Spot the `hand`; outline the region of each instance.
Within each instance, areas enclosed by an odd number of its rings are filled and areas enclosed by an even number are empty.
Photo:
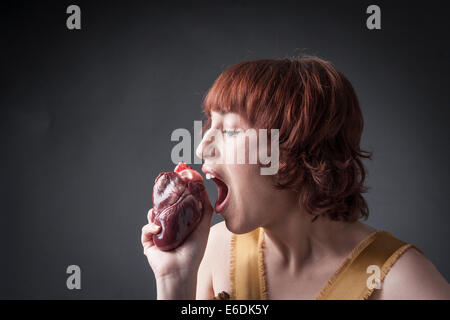
[[[151,222],[152,209],[149,210],[147,217],[148,223],[142,229],[141,241],[144,249],[144,253],[147,257],[149,263],[155,275],[157,282],[163,279],[170,279],[184,283],[190,279],[196,279],[199,266],[204,254],[210,229],[211,221],[213,212],[213,208],[210,202],[206,189],[205,192],[204,203],[202,217],[199,224],[179,247],[171,251],[162,251],[153,243],[152,236],[160,232],[161,227]]]

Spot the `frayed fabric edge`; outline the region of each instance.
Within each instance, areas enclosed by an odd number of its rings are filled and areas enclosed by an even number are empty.
[[[230,246],[230,270],[229,274],[230,280],[230,299],[235,301],[236,297],[236,288],[235,284],[236,278],[235,280],[236,272],[236,235],[232,233],[231,237]]]
[[[420,252],[423,255],[423,251],[419,249],[415,246],[411,244],[406,244],[401,247],[393,254],[386,261],[381,269],[380,283],[383,283],[384,279],[395,263],[408,249],[413,248]],[[375,289],[376,288],[371,288],[373,289],[368,289],[368,291],[360,298],[363,300],[368,300],[369,298],[373,293]]]
[[[386,231],[382,230],[377,230],[361,241],[348,255],[348,256],[341,264],[330,279],[329,279],[327,283],[316,298],[316,300],[326,300],[329,293],[332,288],[335,284],[344,269],[346,269],[351,263],[361,252],[363,250],[373,241],[378,234]]]
[[[260,297],[263,301],[268,299],[267,287],[265,270],[264,259],[264,251],[263,253],[264,245],[264,232],[263,228],[260,228],[260,231],[258,239],[258,265],[259,269],[260,289]]]

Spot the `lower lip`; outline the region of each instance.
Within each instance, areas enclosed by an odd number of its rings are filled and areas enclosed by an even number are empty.
[[[226,197],[222,203],[220,203],[220,206],[216,201],[215,208],[216,213],[220,214],[226,207],[229,201],[230,195],[230,189],[228,188],[227,196]]]

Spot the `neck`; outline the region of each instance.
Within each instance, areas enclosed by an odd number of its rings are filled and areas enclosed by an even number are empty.
[[[293,272],[299,270],[306,264],[310,262],[319,261],[325,257],[334,258],[339,258],[346,255],[369,233],[375,230],[358,222],[351,223],[340,221],[333,221],[326,217],[320,216],[312,222],[314,217],[303,210],[299,209],[297,205],[289,207],[280,208],[279,215],[267,224],[263,226],[265,234],[265,247],[276,260]]]

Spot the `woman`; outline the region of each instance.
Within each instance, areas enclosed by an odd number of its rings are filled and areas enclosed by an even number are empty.
[[[159,251],[150,239],[161,230],[159,226],[149,223],[142,230],[142,245],[156,278],[158,299],[210,299],[214,298],[255,299],[450,299],[449,284],[419,249],[396,238],[388,232],[375,229],[359,221],[370,213],[362,194],[368,190],[364,187],[365,169],[362,163],[363,158],[371,158],[371,154],[360,149],[360,143],[363,127],[363,118],[356,95],[350,82],[331,63],[315,57],[303,57],[295,59],[261,60],[242,62],[228,69],[219,76],[205,97],[204,110],[208,118],[203,139],[196,154],[204,159],[203,172],[214,176],[219,190],[218,202],[214,208],[225,220],[210,228],[213,207],[208,203],[204,210],[204,215],[199,226],[178,249],[170,252]],[[248,129],[279,129],[279,156],[278,171],[273,175],[262,175],[260,169],[265,166],[258,156],[258,163],[250,163],[250,146],[254,137],[239,139]],[[224,162],[226,154],[231,154],[233,150],[246,150],[245,164]],[[224,134],[222,139],[212,138],[217,129]],[[273,150],[257,142],[258,150]]]

